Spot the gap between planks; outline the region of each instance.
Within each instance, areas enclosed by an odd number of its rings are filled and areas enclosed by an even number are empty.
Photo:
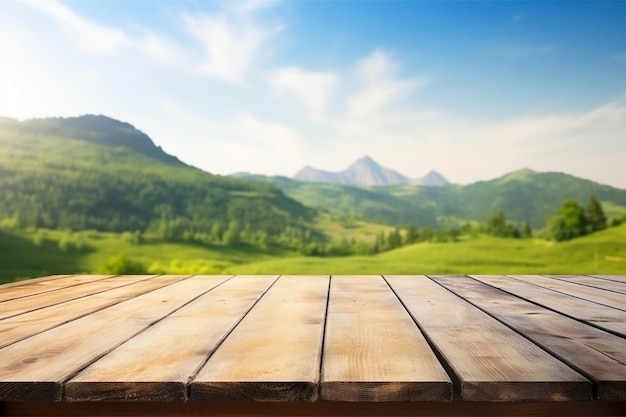
[[[331,295],[330,287],[332,284],[332,276],[329,280],[328,286],[326,290],[326,296],[324,313],[324,317],[322,329],[322,345],[323,347],[327,336],[328,314],[330,303],[330,293]],[[322,350],[320,354],[319,361],[319,371],[318,369],[319,378],[321,378],[323,370],[324,364],[324,351]],[[319,384],[317,389],[321,389],[321,384]],[[231,331],[234,331],[236,327],[233,327]],[[406,305],[402,307],[406,310]],[[190,384],[187,384],[187,387],[190,387]],[[133,336],[126,340],[130,340]],[[207,362],[211,358],[207,358]],[[380,278],[382,276],[375,276]],[[446,363],[444,360],[442,363]],[[217,348],[221,347],[221,343],[219,347]],[[400,301],[399,296],[398,299]]]

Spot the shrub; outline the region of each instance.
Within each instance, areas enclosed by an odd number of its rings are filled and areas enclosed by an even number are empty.
[[[119,254],[110,258],[97,269],[96,273],[111,275],[142,274],[148,274],[148,269],[142,262],[131,259],[127,254]]]

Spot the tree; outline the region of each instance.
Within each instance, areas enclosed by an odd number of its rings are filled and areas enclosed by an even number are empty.
[[[527,220],[524,225],[524,227],[521,233],[523,238],[531,238],[533,234],[532,229],[529,222]]]
[[[218,242],[222,240],[223,230],[222,225],[219,221],[215,221],[212,225],[211,231],[211,235],[214,241]]]
[[[589,200],[587,208],[587,217],[590,231],[593,232],[605,229],[607,226],[607,219],[601,205],[597,199],[592,195]]]
[[[233,220],[230,223],[228,228],[223,236],[224,243],[227,245],[234,245],[238,243],[240,239],[240,227],[238,221]]]
[[[521,237],[521,232],[513,223],[507,222],[503,211],[501,211],[497,214],[493,215],[488,218],[486,225],[486,233],[494,236],[501,237],[510,237],[517,238]]]
[[[389,249],[394,249],[399,247],[402,246],[402,238],[400,234],[400,232],[398,228],[395,229],[395,230],[389,233],[388,239],[387,241]]]
[[[554,240],[559,241],[567,240],[587,234],[588,221],[583,207],[574,200],[566,200],[561,206],[558,211],[550,220],[548,226],[548,230],[549,234]]]
[[[506,221],[505,216],[503,211],[501,211],[497,214],[493,215],[488,218],[486,227],[487,233],[491,234],[495,236],[504,236],[506,232]]]
[[[417,241],[419,237],[415,225],[411,224],[409,224],[406,230],[405,239],[404,238],[405,244],[411,244],[416,242]]]

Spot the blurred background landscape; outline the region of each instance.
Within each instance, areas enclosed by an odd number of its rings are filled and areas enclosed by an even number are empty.
[[[67,1],[7,0],[0,7],[0,282],[57,274],[91,273],[116,274],[626,274],[626,17],[626,2],[335,2],[262,0],[220,1]]]

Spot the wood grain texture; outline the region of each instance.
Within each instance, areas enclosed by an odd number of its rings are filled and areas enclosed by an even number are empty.
[[[28,297],[18,298],[1,303],[2,309],[0,312],[0,320],[5,318],[12,317],[38,309],[53,305],[88,296],[122,286],[128,285],[136,280],[142,280],[147,279],[151,276],[136,276],[132,279],[124,276],[114,276],[107,278],[63,288],[60,290],[46,292]]]
[[[596,397],[603,400],[626,401],[626,339],[606,332],[514,296],[468,277],[443,277],[433,279],[448,289],[512,328],[587,376],[594,382]]]
[[[608,291],[619,292],[617,293],[626,294],[626,282],[621,282],[603,279],[601,278],[587,276],[557,275],[545,275],[548,277],[581,285],[602,289]]]
[[[626,283],[626,276],[622,275],[592,275],[590,276],[595,277],[607,280],[619,282]]]
[[[129,282],[136,281],[130,285],[123,286],[85,297],[46,307],[4,319],[0,321],[0,348],[60,325],[82,317],[86,315],[116,304],[183,279],[183,276],[172,276],[146,277],[139,281],[131,276],[126,276]]]
[[[594,288],[543,276],[537,275],[508,275],[511,277],[518,280],[566,294],[581,298],[592,302],[626,311],[626,294],[622,294],[604,290],[598,288]]]
[[[479,275],[470,275],[475,279],[512,294],[574,318],[626,337],[626,314],[623,310],[619,310],[545,288],[536,286],[522,281],[503,276]]]
[[[217,346],[277,278],[277,276],[237,276],[188,304],[115,349],[85,369],[65,384],[65,399],[70,401],[186,401],[186,388],[188,382],[205,362]]]
[[[453,372],[457,389],[464,400],[475,401],[556,401],[587,400],[592,398],[592,384],[585,378],[525,338],[428,278],[421,276],[385,276],[389,283]]]
[[[314,401],[318,395],[320,361],[328,291],[329,277],[301,276],[281,276],[271,288],[218,348],[190,384],[190,400]]]
[[[200,295],[223,282],[227,277],[218,277],[196,276],[179,281],[173,284],[123,302],[33,336],[29,338],[0,349],[2,364],[0,368],[0,400],[59,400],[62,390],[62,384],[82,369],[109,351]]]
[[[331,280],[330,294],[324,343],[321,391],[321,400],[337,401],[452,401],[452,382],[412,319],[388,285],[380,276],[333,276]]]
[[[16,282],[0,285],[0,303],[6,301],[24,297],[28,297],[39,294],[99,280],[112,277],[112,275],[54,275],[45,277]]]

